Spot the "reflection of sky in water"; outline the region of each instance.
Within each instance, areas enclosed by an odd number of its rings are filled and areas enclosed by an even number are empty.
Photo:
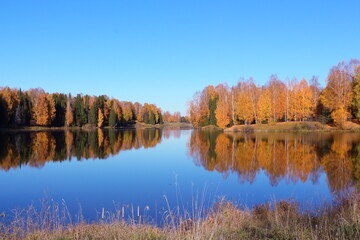
[[[265,171],[260,169],[256,175],[256,179],[251,183],[246,181],[240,182],[236,173],[230,172],[226,178],[215,170],[211,172],[206,171],[202,166],[196,166],[188,154],[187,143],[192,131],[182,131],[180,138],[162,138],[161,143],[152,148],[122,151],[117,155],[104,160],[87,160],[77,161],[74,157],[72,161],[56,162],[49,162],[39,169],[26,166],[8,171],[0,171],[1,200],[0,211],[16,207],[25,207],[32,203],[39,204],[39,199],[44,198],[46,192],[56,200],[65,199],[71,212],[77,212],[80,203],[85,219],[96,219],[96,210],[100,211],[102,207],[113,210],[114,202],[122,204],[131,204],[135,207],[139,205],[142,209],[146,206],[150,207],[149,213],[154,216],[155,208],[159,211],[166,207],[164,195],[168,198],[171,207],[182,206],[190,208],[193,197],[201,205],[207,207],[222,196],[228,199],[249,206],[269,201],[293,198],[299,201],[302,206],[319,205],[325,201],[329,201],[332,197],[328,187],[326,175],[321,170],[319,180],[314,184],[310,178],[304,183],[299,180],[295,183],[281,178],[277,185],[272,186]]]

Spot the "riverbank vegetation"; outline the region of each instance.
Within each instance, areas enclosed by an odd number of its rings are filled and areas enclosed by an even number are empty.
[[[138,102],[134,103],[126,101],[120,101],[114,98],[110,98],[106,95],[94,96],[78,94],[75,96],[68,94],[56,93],[50,94],[39,88],[26,91],[19,89],[12,89],[8,87],[2,87],[0,90],[0,127],[11,128],[25,127],[30,126],[65,127],[103,127],[107,126],[112,127],[135,122],[150,124],[158,124],[163,123],[162,113],[160,108],[153,104],[144,103],[143,105]],[[168,113],[166,117],[172,120],[174,116]]]
[[[348,62],[341,62],[330,69],[326,82],[326,86],[323,90],[318,82],[318,78],[314,76],[309,81],[304,78],[300,80],[293,78],[286,78],[285,81],[280,80],[277,75],[272,75],[267,83],[262,86],[257,85],[253,78],[246,79],[241,79],[236,86],[230,87],[225,84],[220,84],[215,87],[211,85],[204,88],[202,92],[197,92],[188,105],[188,110],[190,121],[195,127],[199,127],[209,125],[216,125],[223,128],[241,124],[245,125],[281,122],[302,121],[316,121],[325,124],[333,124],[341,129],[348,120],[353,120],[358,121],[360,118],[360,60],[354,59]]]
[[[343,131],[360,132],[360,125],[356,123],[350,121],[346,121],[341,124],[341,128],[335,126],[314,121],[300,121],[296,122],[281,122],[265,124],[237,125],[232,126],[223,130],[226,132],[327,132]]]
[[[114,212],[106,212],[98,222],[88,224],[81,221],[71,221],[67,214],[66,205],[53,203],[38,210],[32,206],[22,211],[14,211],[12,216],[3,216],[0,225],[0,239],[7,239],[141,239],[360,239],[360,198],[358,194],[351,194],[350,196],[339,198],[333,206],[326,205],[316,211],[308,211],[299,209],[299,204],[291,200],[287,201],[271,202],[255,206],[251,209],[238,206],[226,201],[220,201],[211,208],[204,211],[205,216],[197,218],[183,218],[170,210],[164,214],[163,219],[169,219],[161,227],[145,221],[141,222],[136,218],[123,219],[121,214]],[[3,224],[4,218],[8,220],[10,224]]]

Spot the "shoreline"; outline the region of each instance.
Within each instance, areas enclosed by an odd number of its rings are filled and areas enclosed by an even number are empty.
[[[311,122],[280,122],[272,124],[263,124],[241,125],[237,125],[227,128],[222,131],[227,132],[295,132],[293,133],[300,132],[360,132],[360,125],[355,123],[350,122],[346,122],[342,128],[332,126],[313,121]]]
[[[14,128],[0,128],[0,132],[19,132],[54,131],[77,130],[87,130],[106,129],[123,130],[146,129],[169,129],[188,130],[195,129],[209,131],[238,132],[248,133],[255,132],[295,132],[293,133],[302,132],[360,132],[360,124],[350,122],[346,122],[342,128],[328,125],[313,121],[309,122],[303,121],[305,122],[280,122],[269,124],[236,125],[223,129],[214,125],[209,125],[196,128],[189,123],[168,123],[158,124],[132,123],[123,125],[115,128],[107,126],[105,127],[91,127],[87,126],[79,127],[53,127],[37,126]]]
[[[118,127],[115,128],[106,126],[106,127],[71,127],[57,127],[35,126],[29,126],[17,128],[0,128],[0,132],[20,132],[24,131],[25,132],[48,131],[54,131],[77,130],[87,130],[106,129],[123,130],[146,129],[154,128],[155,129],[193,129],[192,125],[188,123],[174,123],[154,124],[156,125],[140,123],[135,123],[133,124],[128,124]]]
[[[208,209],[192,210],[182,213],[170,208],[164,213],[162,226],[146,220],[146,216],[137,215],[126,217],[122,214],[115,212],[108,212],[95,222],[86,223],[83,219],[73,222],[68,214],[65,218],[58,214],[64,209],[59,209],[57,204],[48,205],[43,212],[31,206],[20,211],[24,214],[10,215],[1,214],[2,222],[0,222],[0,239],[7,239],[253,239],[334,239],[360,239],[360,207],[358,203],[360,199],[359,193],[352,193],[337,199],[333,205],[325,205],[320,209],[313,211],[300,211],[298,202],[293,200],[269,201],[255,206],[250,209],[229,201],[221,200]]]

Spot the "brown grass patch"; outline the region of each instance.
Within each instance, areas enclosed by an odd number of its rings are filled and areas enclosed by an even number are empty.
[[[170,224],[160,227],[148,224],[139,224],[134,221],[127,222],[120,220],[106,221],[90,224],[81,223],[75,224],[70,223],[64,224],[57,224],[59,219],[54,212],[54,207],[46,208],[44,212],[36,211],[38,219],[30,220],[28,214],[35,210],[27,210],[26,214],[17,216],[7,225],[1,224],[0,239],[7,239],[133,239],[259,239],[360,239],[360,194],[353,194],[341,199],[332,207],[326,207],[316,212],[300,212],[298,203],[290,200],[263,204],[256,206],[252,209],[242,209],[227,201],[219,201],[215,206],[208,210],[206,217],[195,220],[191,219],[180,220],[181,216],[176,219],[177,225]]]

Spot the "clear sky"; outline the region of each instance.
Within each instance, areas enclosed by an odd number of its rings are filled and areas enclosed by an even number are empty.
[[[277,74],[283,81],[285,76],[310,79],[314,74],[320,77],[320,83],[324,83],[330,67],[341,61],[360,57],[360,0],[324,1],[285,0],[281,1],[210,1],[182,0],[154,1],[105,1],[76,0],[66,1],[21,1],[1,0],[0,5],[0,85],[26,89],[40,87],[48,92],[79,93],[94,95],[104,94],[123,100],[154,103],[164,110],[186,112],[186,102],[191,99],[195,92],[210,84],[216,85],[223,82],[233,85],[242,77],[254,77],[258,84],[264,84],[271,74]]]

